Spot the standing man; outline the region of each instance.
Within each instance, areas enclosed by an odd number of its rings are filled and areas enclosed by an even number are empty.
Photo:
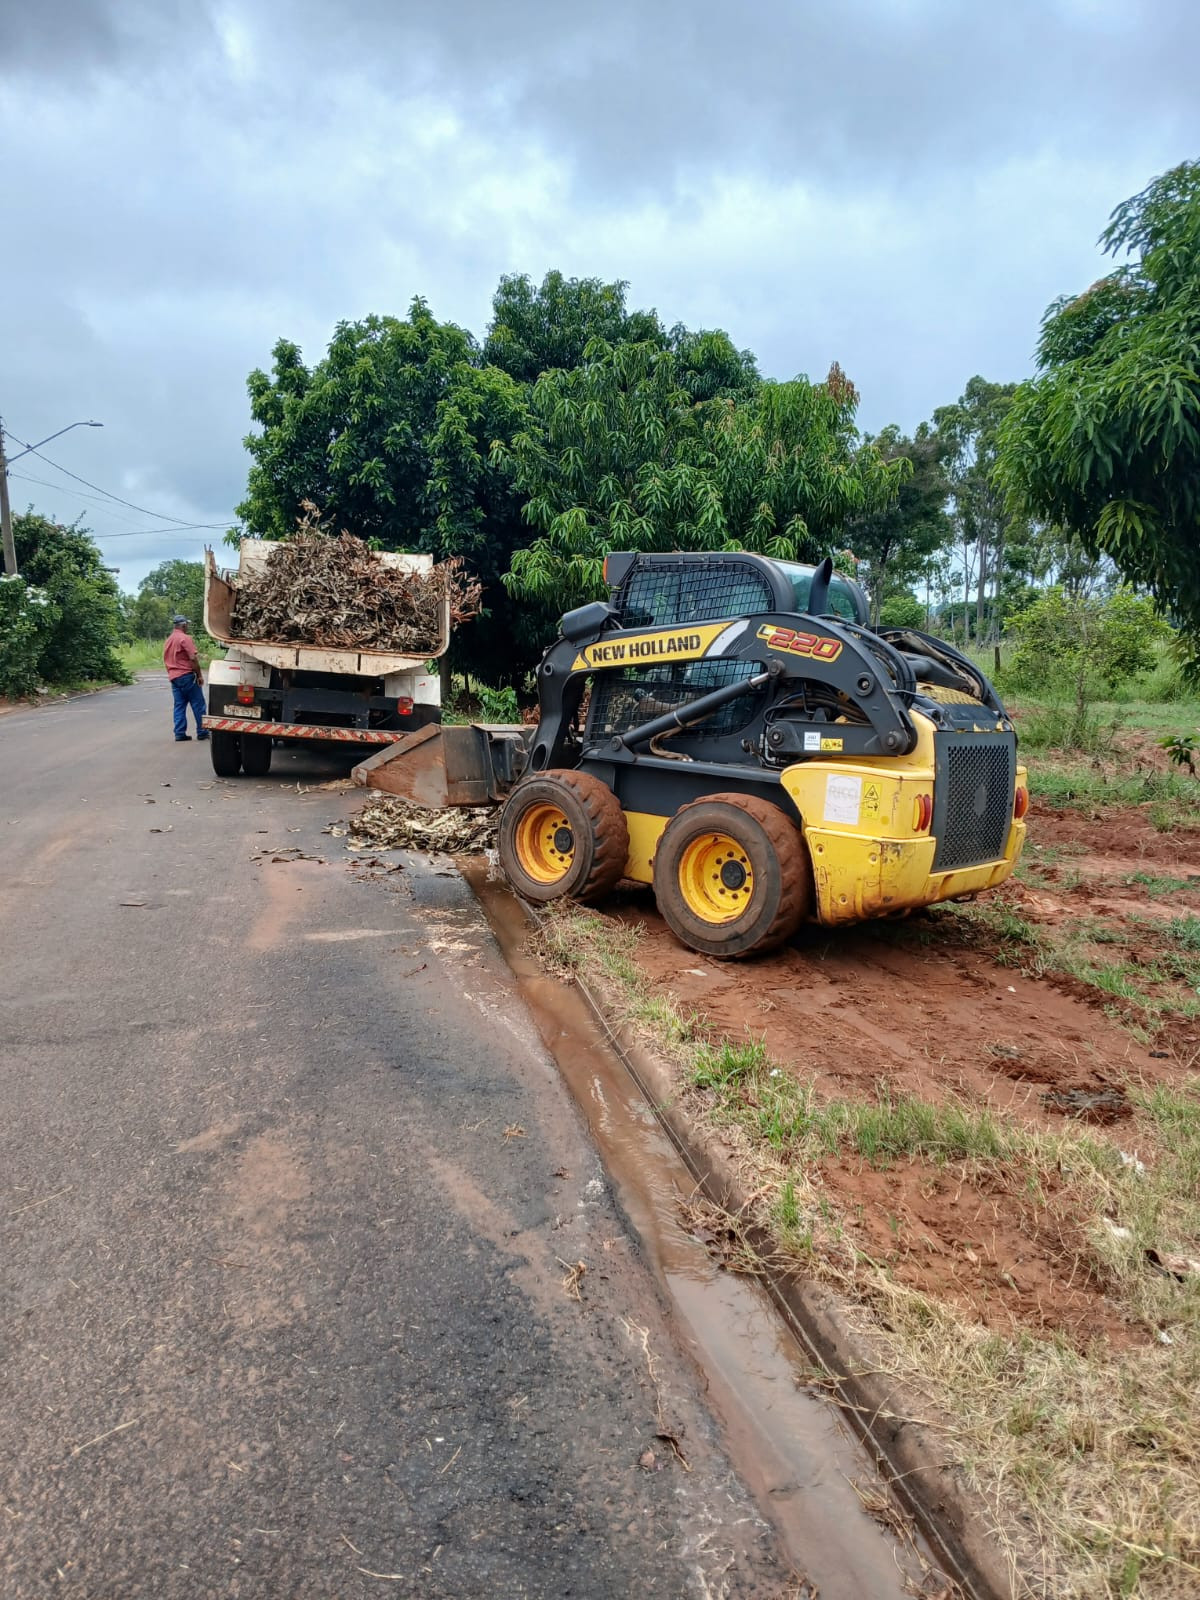
[[[172,619],[174,627],[164,646],[163,655],[173,694],[174,716],[174,737],[177,742],[189,741],[191,737],[187,731],[187,706],[191,706],[196,725],[198,741],[208,740],[209,735],[203,728],[202,718],[207,710],[202,689],[203,679],[195,643],[188,631],[190,619],[178,613]]]

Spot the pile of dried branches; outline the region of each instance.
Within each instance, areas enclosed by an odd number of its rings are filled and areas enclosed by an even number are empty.
[[[499,813],[497,808],[452,808],[434,810],[413,806],[398,798],[386,797],[371,802],[350,819],[350,849],[380,849],[403,848],[452,854],[480,853],[495,847]]]
[[[452,625],[478,614],[481,586],[464,575],[458,558],[437,565],[428,573],[410,573],[385,565],[364,542],[345,532],[336,536],[322,530],[315,508],[307,506],[295,535],[272,548],[264,570],[240,578],[233,603],[233,636],[276,643],[299,643],[329,649],[371,649],[419,656],[438,649],[442,642],[442,605],[449,595]]]

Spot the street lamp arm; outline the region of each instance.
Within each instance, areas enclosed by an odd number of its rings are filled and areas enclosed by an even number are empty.
[[[28,445],[17,454],[7,458],[8,464],[20,459],[24,454],[36,452],[46,443],[51,442],[58,437],[76,427],[82,426],[93,427],[104,427],[102,422],[88,420],[74,422],[33,445]]]

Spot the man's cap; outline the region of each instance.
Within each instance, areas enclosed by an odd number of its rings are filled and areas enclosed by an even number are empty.
[[[184,625],[188,624],[190,619],[185,614],[175,614],[172,619],[173,624],[177,625],[184,624]]]

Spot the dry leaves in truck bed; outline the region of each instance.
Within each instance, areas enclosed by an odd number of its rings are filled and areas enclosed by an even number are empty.
[[[480,853],[495,847],[498,822],[498,810],[494,808],[453,808],[434,810],[416,807],[394,797],[384,797],[370,803],[351,819],[349,845],[351,849],[380,849],[401,848],[457,854]]]
[[[477,614],[481,589],[479,583],[466,577],[458,558],[439,564],[427,573],[410,573],[385,565],[364,542],[345,532],[335,536],[322,530],[314,509],[307,509],[295,536],[275,545],[264,570],[241,577],[235,591],[232,620],[234,637],[275,643],[300,644],[329,649],[371,649],[419,656],[441,647],[441,607],[448,592],[453,626]]]

